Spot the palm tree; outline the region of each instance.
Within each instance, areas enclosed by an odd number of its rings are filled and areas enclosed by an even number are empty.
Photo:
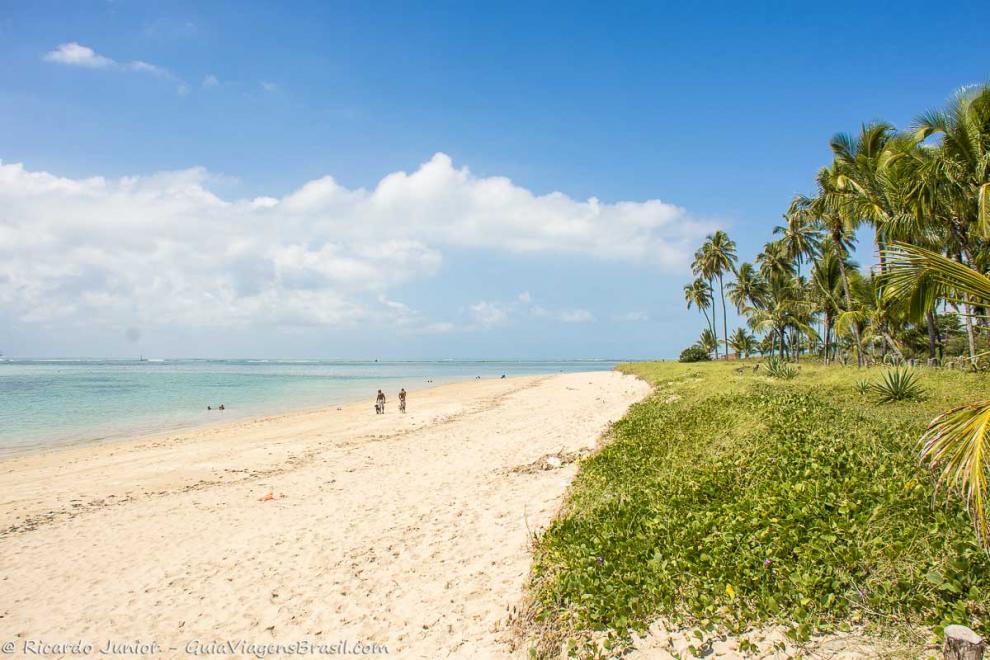
[[[941,200],[945,196],[938,192],[939,184],[932,185],[932,180],[937,178],[937,149],[922,147],[918,136],[902,134],[889,141],[883,165],[884,181],[892,211],[884,226],[885,240],[906,242],[938,251],[953,245],[948,251],[961,254],[949,230],[950,222],[943,217]],[[927,330],[929,365],[935,361],[939,333],[936,323],[935,312],[939,297],[915,296],[912,302],[903,308],[906,318],[917,323],[924,322]],[[971,359],[975,354],[975,340],[970,321],[967,335]],[[924,293],[926,283],[919,280],[918,294]]]
[[[717,358],[718,340],[716,334],[710,329],[706,328],[702,332],[696,345],[710,355],[714,352]]]
[[[935,418],[921,439],[923,459],[941,470],[937,483],[941,487],[960,493],[966,502],[978,537],[984,547],[990,547],[990,522],[987,518],[986,503],[990,462],[990,400],[983,400],[952,409]],[[884,297],[894,300],[904,300],[916,295],[919,280],[928,281],[949,299],[971,299],[984,306],[990,306],[990,278],[967,266],[933,251],[905,243],[897,243],[887,248],[888,270],[885,276]]]
[[[757,339],[743,328],[737,328],[728,341],[728,345],[733,349],[738,357],[748,357],[757,350]]]
[[[835,250],[829,245],[815,262],[811,272],[811,295],[816,307],[823,314],[823,363],[828,366],[830,359],[831,341],[835,320],[842,311],[842,276]],[[847,268],[852,264],[846,264]]]
[[[783,252],[796,265],[799,275],[801,264],[807,259],[814,259],[821,249],[821,232],[816,225],[812,216],[804,208],[792,206],[783,216],[786,224],[774,227],[773,234],[780,236],[779,242],[783,247]]]
[[[903,351],[892,335],[891,326],[901,320],[900,302],[883,296],[882,289],[876,277],[872,276],[866,277],[857,277],[853,280],[856,303],[855,309],[844,311],[840,314],[836,324],[837,333],[845,335],[853,324],[860,328],[863,342],[870,343],[875,340],[881,342],[894,353],[899,363],[904,361]]]
[[[727,286],[730,301],[735,305],[738,312],[742,312],[743,308],[750,307],[760,308],[763,304],[763,300],[766,294],[766,285],[759,271],[751,263],[743,262],[736,271],[736,278],[734,282],[730,282]]]
[[[854,309],[846,262],[855,239],[855,230],[858,223],[850,211],[850,207],[837,192],[835,181],[837,175],[834,168],[822,168],[817,175],[818,195],[812,198],[798,196],[791,203],[792,208],[803,208],[820,222],[825,232],[826,239],[836,254],[842,280],[847,312]],[[863,365],[862,344],[857,325],[853,323],[852,327],[858,367]]]
[[[832,137],[830,147],[833,153],[834,192],[842,197],[848,213],[854,216],[858,222],[864,221],[873,225],[877,247],[880,252],[880,271],[885,271],[883,251],[885,227],[893,214],[888,194],[891,190],[884,166],[889,145],[895,136],[895,129],[885,122],[864,124],[856,137],[841,133]]]
[[[712,309],[711,319],[708,319],[707,310],[705,313],[706,319],[709,320],[709,328],[715,333],[716,315],[714,304],[712,299],[713,295],[712,290],[713,273],[708,270],[707,241],[695,253],[691,266],[695,279],[691,286],[698,286],[699,282],[707,288],[708,294],[708,304]],[[687,296],[687,292],[685,288],[685,296]]]
[[[764,279],[769,279],[775,276],[790,277],[796,273],[794,262],[789,255],[787,246],[780,241],[772,241],[764,244],[763,250],[758,254],[756,259],[761,274]]]
[[[947,253],[961,263],[976,267],[975,247],[978,239],[990,237],[990,86],[982,85],[973,90],[963,90],[955,95],[945,110],[929,112],[916,120],[915,137],[919,142],[934,137],[938,140],[937,147],[923,150],[929,157],[921,160],[924,166],[917,169],[917,181],[912,197],[918,207],[939,220],[946,231],[944,242]],[[974,330],[968,294],[963,294],[960,301],[965,321],[971,362],[976,359]]]
[[[712,291],[710,285],[704,280],[700,278],[696,278],[691,284],[684,286],[684,297],[689,310],[693,304],[704,313],[708,328],[714,331],[714,325],[707,312],[708,307],[712,305]]]
[[[723,314],[723,339],[727,340],[727,313],[725,301],[724,280],[724,273],[733,272],[736,259],[736,245],[723,230],[719,230],[709,236],[696,257],[700,272],[710,280],[718,278]],[[729,348],[725,347],[725,357]]]
[[[981,237],[990,238],[990,85],[981,85],[974,89],[962,90],[954,96],[945,110],[929,112],[916,121],[916,136],[920,141],[936,135],[941,138],[935,159],[946,184],[946,198],[951,199],[954,211],[949,219],[963,240],[972,228]],[[969,248],[968,241],[962,240],[964,247]],[[971,264],[973,255],[967,255]]]
[[[818,337],[810,324],[811,306],[808,301],[804,300],[795,278],[786,279],[779,277],[770,278],[766,306],[760,309],[750,308],[745,309],[750,327],[755,331],[772,333],[778,342],[781,358],[788,354],[785,341],[788,328],[813,340]]]

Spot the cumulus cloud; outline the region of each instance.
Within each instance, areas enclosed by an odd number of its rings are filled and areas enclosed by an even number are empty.
[[[176,83],[178,93],[183,95],[189,92],[188,85],[173,74],[166,68],[140,60],[136,60],[128,62],[119,62],[111,58],[96,53],[93,49],[75,42],[62,43],[42,57],[46,61],[71,66],[94,69],[108,69],[146,74]]]
[[[76,179],[26,169],[21,163],[0,165],[0,307],[25,321],[72,321],[146,327],[153,324],[224,325],[252,323],[334,325],[379,319],[422,332],[452,332],[454,323],[427,319],[386,295],[398,285],[434,276],[442,267],[444,251],[455,246],[516,253],[568,253],[590,259],[619,260],[679,271],[687,266],[691,244],[712,228],[680,208],[656,200],[607,204],[594,199],[578,201],[559,193],[538,195],[501,177],[477,177],[439,153],[411,173],[397,172],[384,177],[373,189],[348,189],[329,177],[310,181],[283,197],[226,200],[210,191],[211,175],[201,168],[114,179],[99,177]],[[479,303],[468,310],[469,327],[495,326],[520,313],[574,323],[595,320],[586,309],[545,309],[526,292],[508,304]]]
[[[211,74],[207,74],[203,79],[201,84],[203,88],[211,88],[215,87],[219,85],[219,80],[216,75]]]
[[[533,296],[528,292],[522,292],[513,300],[508,302],[488,301],[481,301],[468,308],[470,322],[461,328],[465,330],[486,329],[503,325],[514,319],[527,317],[553,320],[566,323],[584,323],[596,321],[595,317],[589,310],[578,308],[564,308],[560,309],[548,308],[535,302]]]
[[[61,44],[44,56],[46,61],[67,65],[89,68],[110,68],[116,66],[116,62],[109,58],[97,54],[90,48],[74,42]]]

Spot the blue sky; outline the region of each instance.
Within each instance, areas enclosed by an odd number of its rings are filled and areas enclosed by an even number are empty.
[[[922,111],[940,105],[958,86],[986,80],[990,55],[982,3],[953,3],[951,11],[931,12],[931,4],[689,3],[256,3],[115,2],[4,2],[0,12],[0,157],[6,170],[0,233],[0,350],[17,355],[100,355],[380,357],[672,357],[695,338],[704,321],[683,306],[684,256],[703,233],[719,225],[738,241],[741,258],[752,259],[793,194],[808,191],[832,134],[880,117],[903,127]],[[394,189],[379,182],[400,171],[408,174]],[[315,180],[317,198],[291,197]]]

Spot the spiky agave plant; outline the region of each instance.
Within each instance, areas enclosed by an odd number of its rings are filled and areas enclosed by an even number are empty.
[[[796,369],[790,366],[782,359],[775,357],[771,357],[765,362],[767,374],[773,378],[788,380],[796,377],[798,373]]]
[[[859,394],[863,395],[867,394],[871,390],[872,384],[867,380],[863,379],[857,381],[854,386],[856,390]]]
[[[903,401],[916,400],[920,398],[923,392],[917,373],[908,368],[896,368],[888,371],[882,375],[880,381],[871,385],[870,389],[879,395],[880,402],[885,403]]]

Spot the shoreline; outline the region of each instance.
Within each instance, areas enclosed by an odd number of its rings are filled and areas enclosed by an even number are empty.
[[[484,657],[507,654],[506,616],[520,603],[530,568],[530,535],[551,521],[578,466],[569,461],[547,466],[546,457],[593,452],[604,430],[651,390],[644,381],[612,370],[463,381],[410,391],[408,414],[375,415],[370,403],[363,401],[104,444],[60,449],[0,461],[0,565],[5,597],[0,604],[0,630],[11,639],[79,639],[100,646],[107,640],[153,640],[175,658],[189,639],[248,639],[280,643],[350,639],[384,644],[404,657],[435,657],[438,653]]]
[[[98,437],[71,438],[67,437],[6,447],[0,444],[0,470],[5,461],[31,456],[91,447],[137,442],[143,440],[152,440],[167,435],[194,432],[201,429],[207,429],[256,420],[281,418],[295,415],[325,412],[333,408],[354,405],[365,400],[344,394],[337,401],[331,395],[326,402],[310,405],[295,406],[291,404],[284,406],[271,405],[273,410],[266,412],[250,407],[241,412],[236,408],[228,408],[224,411],[212,411],[227,419],[221,419],[164,425],[154,430],[143,430],[136,428],[122,428],[118,431],[106,431]],[[424,392],[440,387],[479,380],[473,377],[455,377],[406,391],[411,394]],[[505,380],[545,375],[556,375],[556,371],[544,374],[528,374],[524,376],[506,376]],[[502,380],[498,376],[481,376],[480,380]],[[397,413],[397,400],[393,402],[394,393],[390,397],[390,405]],[[373,408],[374,392],[368,395],[369,405]]]

